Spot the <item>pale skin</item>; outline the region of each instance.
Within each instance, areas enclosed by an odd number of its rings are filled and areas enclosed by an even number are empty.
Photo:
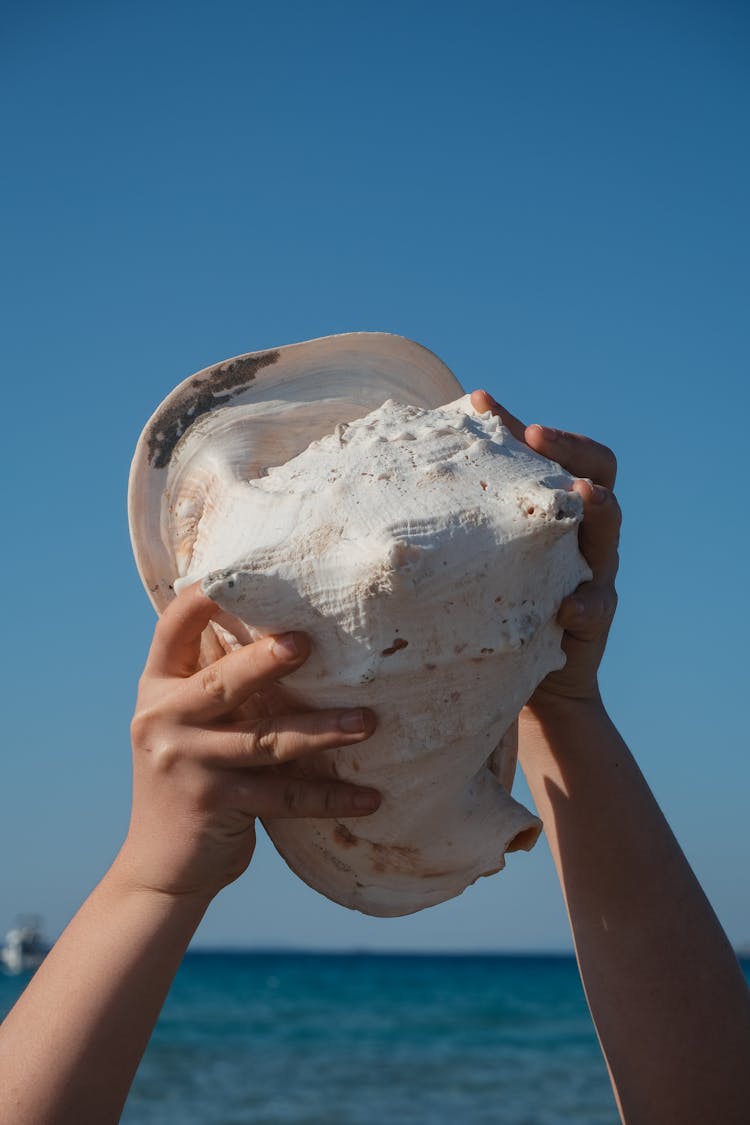
[[[299,632],[256,642],[200,668],[200,640],[217,607],[194,586],[181,594],[159,620],[143,675],[132,726],[134,784],[131,825],[116,861],[67,928],[0,1029],[0,1125],[107,1125],[118,1120],[138,1063],[188,943],[215,895],[244,872],[253,856],[255,816],[365,817],[378,806],[374,791],[305,777],[305,759],[324,749],[367,740],[377,719],[368,711],[258,714],[254,694],[298,668],[310,651],[310,641]],[[585,437],[522,424],[481,390],[472,396],[476,409],[497,412],[520,440],[569,468],[585,506],[579,541],[594,576],[560,606],[567,665],[541,684],[520,717],[520,760],[547,832],[569,915],[581,976],[624,1121],[629,1125],[742,1125],[750,1107],[750,997],[732,950],[631,755],[609,719],[599,696],[597,673],[614,610],[620,513],[613,493],[615,464],[612,452]],[[281,763],[296,763],[297,776],[274,769]]]
[[[471,396],[477,410],[492,409],[519,439],[580,477],[573,486],[583,497],[584,513],[579,542],[594,576],[562,604],[558,619],[564,627],[565,667],[542,682],[520,717],[519,758],[544,825],[565,899],[581,975],[622,1118],[629,1125],[742,1125],[750,1112],[750,995],[734,953],[633,757],[606,713],[599,691],[598,670],[615,610],[620,512],[613,491],[617,462],[609,449],[585,437],[535,425],[526,427],[482,391]]]

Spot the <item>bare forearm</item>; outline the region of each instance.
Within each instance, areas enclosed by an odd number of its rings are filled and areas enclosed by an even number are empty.
[[[80,910],[45,961],[0,1029],[0,1125],[103,1125],[118,1121],[132,1080],[165,997],[189,941],[208,904],[130,888],[115,865]]]
[[[349,710],[269,712],[261,690],[298,668],[309,655],[310,641],[301,633],[266,638],[220,657],[208,669],[200,667],[202,635],[219,608],[194,584],[177,597],[160,617],[141,681],[133,724],[134,792],[130,829],[118,859],[62,936],[0,1029],[0,1125],[105,1125],[118,1121],[130,1084],[179,963],[211,899],[246,870],[254,850],[256,817],[364,817],[378,807],[380,796],[372,790],[334,780],[282,774],[275,766],[367,739],[376,727],[372,712],[357,709],[356,730],[344,722]]]
[[[524,717],[521,761],[545,827],[564,892],[587,997],[621,1103],[624,1120],[641,1124],[680,1120],[681,1125],[720,1119],[724,1124],[745,1121],[750,1098],[750,998],[732,949],[634,760],[600,703],[562,704],[556,713]]]

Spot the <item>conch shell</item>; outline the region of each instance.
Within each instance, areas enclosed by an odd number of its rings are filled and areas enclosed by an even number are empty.
[[[283,684],[302,707],[370,706],[379,718],[376,733],[365,743],[319,755],[318,773],[376,787],[383,797],[379,810],[363,820],[267,820],[264,827],[288,864],[308,884],[342,905],[383,917],[407,914],[456,896],[477,878],[503,868],[505,852],[532,847],[542,829],[539,820],[509,795],[515,768],[515,718],[544,675],[564,664],[556,615],[561,599],[590,575],[576,543],[582,505],[568,474],[515,439],[496,417],[477,414],[447,368],[428,351],[398,337],[361,332],[242,357],[202,372],[176,389],[147,425],[136,452],[131,478],[131,530],[140,571],[157,609],[163,609],[175,587],[197,580],[226,613],[215,627],[225,649],[262,635],[300,628],[310,634],[314,648],[308,661]]]

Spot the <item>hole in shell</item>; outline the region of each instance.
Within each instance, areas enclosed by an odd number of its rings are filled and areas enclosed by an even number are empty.
[[[406,647],[407,647],[409,642],[405,639],[396,637],[391,646],[381,651],[381,656],[389,656]]]
[[[539,835],[539,830],[536,826],[532,826],[521,831],[510,841],[506,848],[506,852],[510,853],[520,850],[530,850],[536,841]]]

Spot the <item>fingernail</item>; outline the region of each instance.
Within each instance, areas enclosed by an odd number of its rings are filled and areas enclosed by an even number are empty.
[[[580,617],[584,615],[585,611],[585,606],[582,600],[578,598],[574,598],[571,604],[571,611],[574,617]]]
[[[296,639],[293,633],[288,633],[273,638],[271,642],[270,649],[274,656],[281,660],[295,658],[298,654],[298,648]]]
[[[355,710],[339,715],[338,724],[340,730],[347,733],[360,733],[365,730],[364,717],[362,710]]]
[[[600,486],[592,484],[591,487],[591,499],[594,504],[600,504],[604,502],[607,496],[607,490]]]
[[[353,797],[353,805],[355,809],[362,811],[373,811],[379,807],[381,800],[380,796],[375,790],[357,790]]]
[[[555,428],[548,427],[537,424],[533,424],[535,428],[539,430],[545,441],[554,442],[561,436],[561,431]]]

